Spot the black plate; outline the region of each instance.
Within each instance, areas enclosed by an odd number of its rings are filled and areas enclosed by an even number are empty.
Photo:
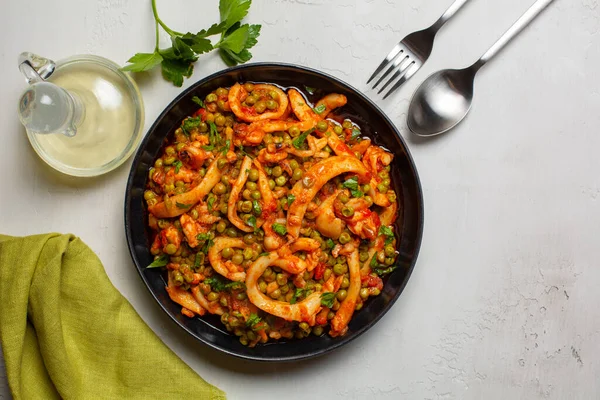
[[[338,79],[312,69],[285,64],[257,63],[229,69],[212,75],[198,82],[178,96],[163,112],[150,129],[136,154],[127,184],[125,203],[125,228],[129,249],[140,276],[162,309],[181,327],[194,337],[212,347],[229,354],[243,358],[264,361],[280,361],[304,359],[320,355],[342,346],[359,336],[375,324],[392,306],[403,290],[415,265],[421,241],[423,226],[423,203],[422,192],[416,168],[404,141],[392,123],[376,105],[355,89]],[[249,348],[240,344],[236,336],[229,334],[216,316],[189,319],[180,313],[181,307],[170,300],[166,291],[163,274],[160,270],[144,268],[154,260],[149,251],[149,240],[146,228],[147,217],[143,199],[144,190],[148,177],[148,171],[157,157],[166,137],[179,127],[182,119],[194,113],[198,107],[191,99],[196,95],[202,98],[218,87],[229,86],[239,81],[270,82],[286,87],[298,87],[305,93],[304,86],[319,88],[314,99],[325,93],[340,93],[348,96],[348,105],[339,111],[359,124],[363,133],[395,154],[392,166],[392,181],[401,205],[396,231],[400,233],[398,268],[387,278],[381,295],[369,300],[361,310],[355,313],[349,325],[348,333],[343,337],[334,339],[326,335],[319,337],[313,336],[300,340],[274,342]]]

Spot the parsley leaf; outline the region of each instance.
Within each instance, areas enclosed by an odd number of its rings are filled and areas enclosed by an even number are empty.
[[[219,5],[220,18],[222,22],[225,22],[224,27],[228,28],[240,21],[247,15],[249,8],[251,4],[251,0],[220,0]]]
[[[162,62],[162,76],[167,80],[172,82],[176,87],[181,87],[183,83],[183,78],[185,77],[189,78],[193,72],[193,64],[190,63],[183,60],[171,59],[165,58]]]
[[[212,276],[212,277],[207,278],[202,282],[209,285],[210,285],[212,291],[216,292],[220,292],[225,291],[225,284],[221,279],[216,276]]]
[[[164,254],[159,257],[160,258],[155,259],[152,263],[147,266],[146,268],[155,268],[162,267],[166,266],[169,260],[169,256],[165,254]]]
[[[296,197],[292,194],[289,194],[287,197],[287,201],[288,207],[294,202]]]
[[[226,155],[229,150],[230,146],[230,140],[226,140],[224,147],[219,151],[224,155]]]
[[[206,145],[202,146],[203,149],[207,151],[211,151],[214,150],[215,146],[213,145]]]
[[[178,174],[183,164],[182,163],[179,159],[172,164],[175,166],[175,174]]]
[[[220,136],[217,130],[217,127],[214,122],[209,122],[210,131],[209,134],[209,140],[211,145],[218,145],[220,142]]]
[[[354,140],[360,137],[361,133],[361,131],[357,129],[353,129],[352,132],[352,134],[350,140]]]
[[[197,104],[202,108],[205,108],[205,104],[204,103],[198,96],[194,96],[192,99],[193,102]]]
[[[333,306],[336,295],[336,293],[330,292],[326,292],[321,295],[321,305],[328,308],[334,307]]]
[[[261,322],[261,318],[255,313],[251,313],[247,321],[246,322],[246,326],[251,328]]]
[[[251,227],[255,228],[257,227],[257,223],[256,218],[252,215],[246,220],[246,224],[250,226]]]
[[[286,235],[287,234],[287,230],[285,225],[278,223],[273,223],[272,226],[273,231],[282,236]]]
[[[199,252],[195,254],[194,268],[196,268],[200,267],[204,260],[204,254]]]
[[[348,179],[341,185],[345,188],[351,189],[350,190],[353,197],[361,197],[364,195],[359,186],[358,181],[356,177],[352,177]]]
[[[192,206],[192,204],[186,204],[178,202],[176,202],[176,204],[177,208],[184,209],[186,209]]]
[[[385,226],[381,226],[380,229],[379,233],[380,235],[384,235],[386,237],[385,244],[387,245],[393,242],[395,238],[393,231],[390,227]]]
[[[314,130],[315,129],[312,129],[308,130],[299,135],[297,138],[292,141],[292,145],[297,149],[300,149],[301,147],[304,143],[309,134],[313,132]]]
[[[197,235],[196,238],[199,241],[205,241],[210,239],[210,238],[209,234],[205,233],[201,233]]]
[[[296,289],[293,296],[292,297],[289,302],[291,304],[295,304],[299,298],[305,295],[306,294],[306,290],[302,288],[296,288]]]
[[[238,148],[243,155],[248,155],[248,154],[245,150],[243,145],[239,144],[241,145],[238,145]]]
[[[326,106],[323,104],[322,104],[318,106],[314,108],[313,107],[313,111],[317,113],[317,114],[321,114],[322,113],[326,110]]]
[[[249,36],[248,29],[249,31],[249,25],[246,24],[237,29],[230,34],[224,37],[222,41],[218,43],[219,48],[227,49],[234,53],[240,53],[244,48]]]
[[[163,57],[159,53],[156,52],[152,53],[137,53],[127,61],[130,64],[122,68],[123,71],[140,72],[151,70],[162,62],[163,62]]]
[[[271,253],[267,252],[262,252],[264,253],[259,254],[259,257],[267,256]]]
[[[327,247],[330,249],[332,249],[335,245],[335,243],[332,239],[328,239],[326,242]]]

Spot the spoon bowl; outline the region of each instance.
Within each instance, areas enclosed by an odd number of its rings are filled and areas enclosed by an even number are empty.
[[[474,78],[476,73],[475,68],[471,67],[459,70],[449,69],[438,71],[426,79],[415,92],[411,101],[408,113],[408,128],[418,136],[434,136],[450,130],[463,120],[471,108],[473,97]]]

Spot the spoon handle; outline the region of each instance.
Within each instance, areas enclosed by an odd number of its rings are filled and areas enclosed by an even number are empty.
[[[555,0],[537,0],[517,21],[480,59],[476,64],[477,70],[484,65],[498,53],[516,36],[540,14],[548,5]]]
[[[457,13],[468,0],[456,0],[444,13],[433,25],[432,28],[437,31],[451,18]]]

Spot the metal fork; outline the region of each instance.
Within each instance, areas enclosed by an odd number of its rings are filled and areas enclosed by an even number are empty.
[[[456,0],[436,22],[428,28],[423,30],[411,33],[398,43],[376,69],[367,82],[368,85],[387,65],[392,64],[377,81],[373,87],[374,90],[390,73],[395,72],[391,78],[384,84],[378,92],[378,95],[397,79],[399,79],[384,96],[383,99],[385,99],[398,89],[401,85],[413,76],[427,60],[431,54],[436,34],[441,28],[468,0]]]

